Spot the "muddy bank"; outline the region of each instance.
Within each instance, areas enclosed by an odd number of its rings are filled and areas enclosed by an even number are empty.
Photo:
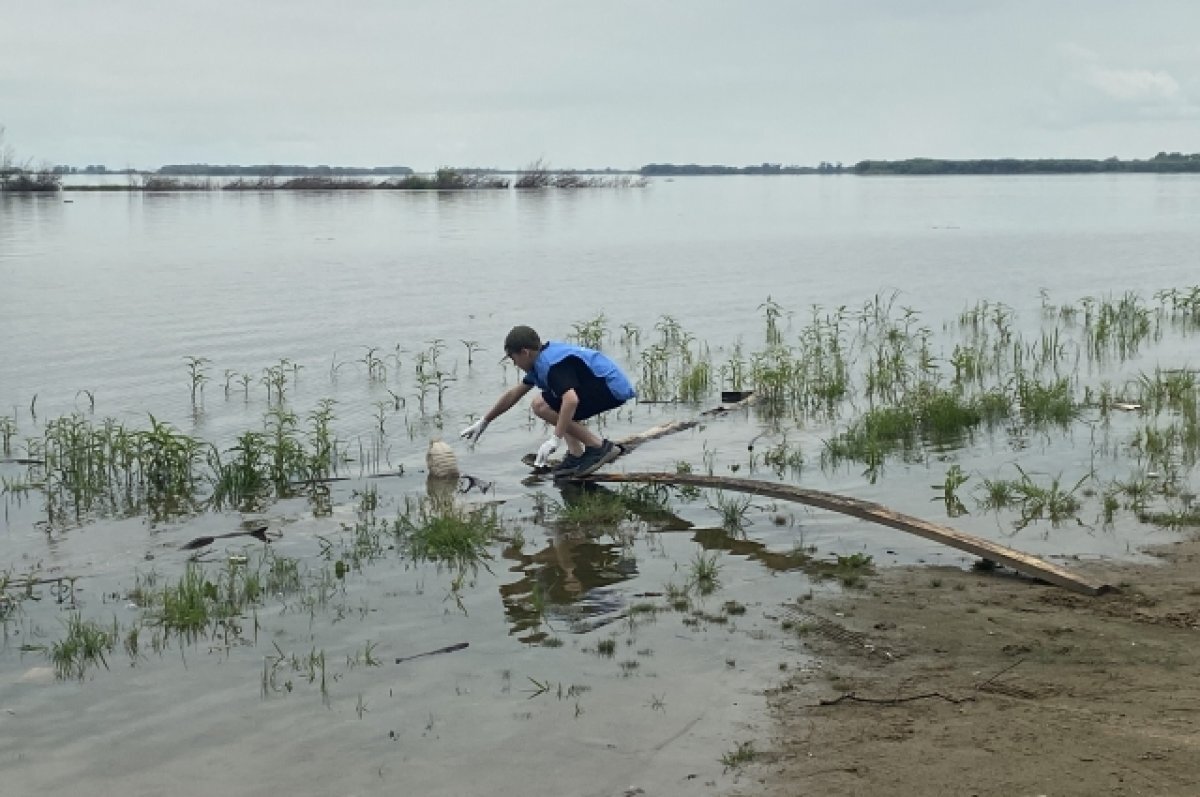
[[[770,795],[1195,795],[1200,793],[1200,541],[1191,539],[1155,550],[1154,564],[1088,563],[1079,569],[1120,587],[1119,593],[1087,598],[1015,577],[943,568],[888,569],[869,579],[864,589],[816,596],[792,609],[794,628],[820,656],[820,664],[801,672],[770,697],[777,733],[766,753],[743,775],[738,793]]]

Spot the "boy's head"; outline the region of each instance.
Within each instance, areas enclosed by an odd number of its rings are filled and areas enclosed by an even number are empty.
[[[504,343],[505,355],[513,360],[518,367],[527,372],[532,369],[533,363],[542,347],[541,341],[537,332],[529,326],[519,325],[512,328],[506,337]]]

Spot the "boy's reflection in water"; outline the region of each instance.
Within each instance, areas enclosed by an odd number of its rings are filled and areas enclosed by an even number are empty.
[[[521,641],[536,642],[548,636],[547,620],[560,631],[587,622],[589,618],[618,613],[624,605],[620,595],[606,588],[638,575],[636,560],[612,534],[617,530],[614,526],[564,528],[555,526],[550,529],[546,546],[532,554],[527,550],[517,551],[510,547],[502,552],[503,557],[515,563],[510,569],[525,574],[519,581],[501,586],[500,591],[512,633],[523,634]],[[571,506],[588,493],[613,492],[598,485],[563,483],[559,487],[564,505]]]

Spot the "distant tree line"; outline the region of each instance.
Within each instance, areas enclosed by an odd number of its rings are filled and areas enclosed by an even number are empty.
[[[22,161],[18,160],[14,148],[5,142],[5,127],[0,124],[0,191],[30,192],[37,191],[57,191],[62,179],[46,166],[34,167],[29,159]]]
[[[853,172],[859,175],[999,175],[1100,173],[1165,173],[1200,172],[1200,153],[1189,154],[1161,152],[1149,160],[1121,160],[1115,157],[1102,160],[1084,159],[1004,159],[954,160],[919,158],[894,161],[863,160],[854,165]]]
[[[160,167],[155,173],[166,176],[275,176],[298,177],[367,176],[378,176],[411,175],[414,171],[409,167],[401,166],[351,167],[320,165],[314,166],[265,164],[253,165],[172,164]]]
[[[841,173],[843,169],[842,163],[822,162],[818,167],[791,165],[784,165],[777,163],[764,163],[757,165],[740,166],[654,163],[642,166],[638,172],[643,176],[712,175],[751,175]]]
[[[129,175],[138,173],[136,169],[130,168],[119,170],[109,170],[105,165],[93,165],[83,167],[79,167],[70,165],[55,165],[49,168],[53,174],[63,175]]]

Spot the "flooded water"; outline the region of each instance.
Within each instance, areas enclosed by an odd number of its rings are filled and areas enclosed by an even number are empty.
[[[729,496],[672,494],[668,513],[635,513],[617,525],[573,527],[560,517],[579,496],[528,479],[519,460],[547,435],[522,405],[495,422],[473,449],[456,438],[518,375],[498,362],[504,333],[519,322],[562,340],[603,314],[603,346],[641,380],[648,346],[676,324],[715,369],[708,394],[694,403],[636,403],[606,417],[602,431],[615,439],[717,404],[722,363],[764,348],[764,305],[779,306],[782,343],[794,344],[813,316],[881,300],[928,330],[939,367],[947,371],[964,312],[984,301],[1012,309],[1012,328],[1034,339],[1052,306],[1136,292],[1152,307],[1156,290],[1193,286],[1200,246],[1200,180],[1189,175],[1004,178],[700,178],[655,181],[643,188],[568,191],[84,193],[0,199],[0,419],[7,422],[0,566],[9,579],[0,602],[0,764],[15,795],[85,783],[94,794],[430,793],[703,794],[727,792],[737,777],[721,760],[742,743],[770,746],[761,692],[811,663],[782,606],[843,585],[812,566],[862,554],[878,564],[925,562],[969,566],[968,556],[843,516],[754,498],[731,528],[721,529]],[[821,466],[825,445],[873,403],[858,394],[836,413],[777,416],[746,410],[646,444],[611,467],[615,470],[707,472],[786,481],[870,500],[1067,564],[1075,557],[1137,557],[1139,548],[1180,534],[1123,509],[1102,522],[1104,487],[1147,470],[1144,414],[1084,409],[1075,422],[1052,428],[995,428],[887,460],[879,471],[855,463]],[[47,505],[33,460],[48,422],[70,416],[146,429],[153,419],[226,451],[274,407],[294,412],[302,429],[323,400],[330,400],[340,460],[328,492],[267,502],[250,510],[155,511],[117,496],[85,507]],[[363,553],[364,532],[395,519],[426,494],[424,451],[438,435],[453,443],[461,469],[487,487],[456,495],[461,506],[494,508],[503,531],[481,567],[464,571],[416,562],[385,545]],[[207,577],[281,560],[295,564],[305,589],[278,588],[234,620],[189,641],[167,636],[158,650],[152,625],[130,650],[129,632],[147,620],[138,590],[179,580],[193,554],[179,546],[265,522],[273,541],[220,537],[199,554]],[[1128,358],[1063,360],[1079,390],[1120,392],[1146,372],[1194,367],[1190,333],[1167,327]],[[984,480],[1022,475],[1076,489],[1081,506],[1067,522],[1025,521],[972,500]],[[80,679],[56,680],[48,653],[76,615],[118,629],[122,641]],[[707,560],[719,563],[719,585],[674,607],[672,598]],[[961,513],[943,498],[943,479],[954,464],[967,475]],[[767,468],[762,455],[783,441],[800,453],[797,467]],[[1191,460],[1177,461],[1177,496],[1196,492]],[[273,371],[286,387],[282,405],[269,391]],[[636,346],[620,340],[634,326],[641,332]]]

